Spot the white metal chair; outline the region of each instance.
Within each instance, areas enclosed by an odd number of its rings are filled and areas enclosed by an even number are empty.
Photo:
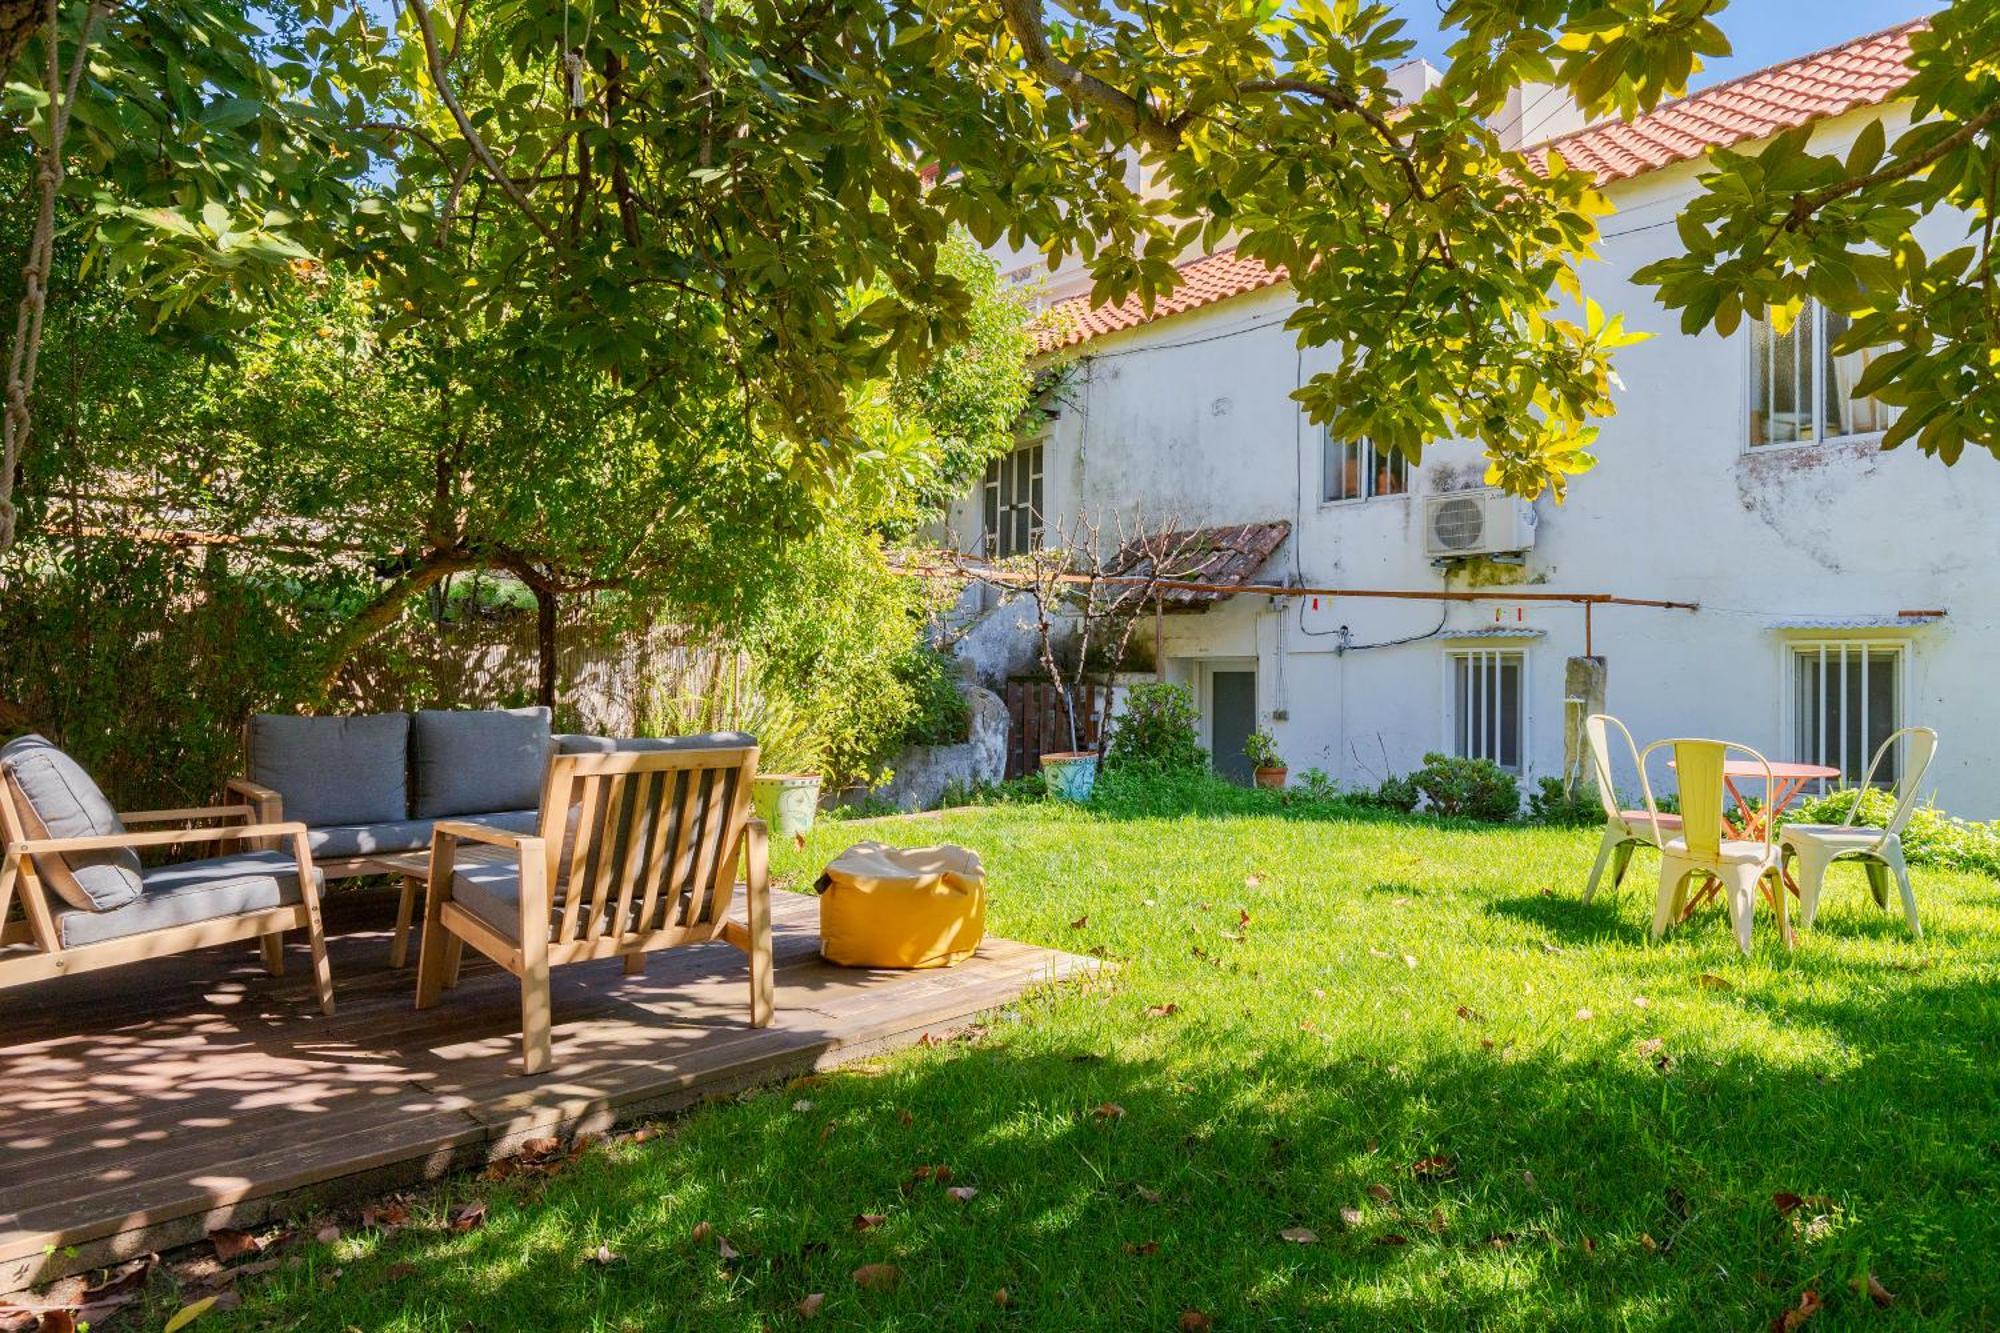
[[[1779,832],[1785,873],[1798,886],[1800,925],[1810,928],[1814,922],[1826,872],[1835,860],[1852,859],[1862,862],[1877,906],[1887,906],[1888,880],[1893,876],[1901,897],[1907,922],[1915,938],[1923,937],[1899,836],[1915,809],[1922,781],[1935,755],[1938,734],[1930,727],[1914,726],[1895,731],[1874,753],[1845,822],[1838,825],[1788,824]],[[1865,793],[1871,788],[1874,776],[1894,746],[1907,739],[1908,746],[1894,809],[1884,828],[1856,827]]]
[[[1702,897],[1717,888],[1724,897],[1738,945],[1746,955],[1750,952],[1755,900],[1759,883],[1768,883],[1782,938],[1792,944],[1778,848],[1773,842],[1770,820],[1759,821],[1759,838],[1731,838],[1725,818],[1725,761],[1732,751],[1748,756],[1764,771],[1767,801],[1776,781],[1766,757],[1747,746],[1716,740],[1681,738],[1655,741],[1639,753],[1639,767],[1642,789],[1662,861],[1651,939],[1659,940],[1670,923],[1683,918],[1690,909],[1686,885],[1694,876],[1703,876]],[[1682,822],[1679,836],[1665,837],[1645,766],[1648,755],[1672,746]]]
[[[1620,886],[1637,846],[1659,847],[1657,833],[1678,833],[1683,825],[1679,816],[1646,810],[1621,810],[1614,781],[1608,731],[1615,727],[1635,767],[1639,764],[1637,745],[1628,729],[1618,719],[1607,714],[1592,714],[1586,719],[1585,728],[1598,791],[1606,820],[1600,844],[1583,897],[1585,903],[1592,901],[1606,867],[1610,866],[1613,890]]]

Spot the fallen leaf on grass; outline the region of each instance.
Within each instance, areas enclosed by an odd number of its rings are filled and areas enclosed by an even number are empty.
[[[191,1324],[216,1306],[217,1297],[211,1296],[194,1302],[180,1309],[164,1325],[161,1333],[175,1333]],[[45,1318],[43,1329],[48,1330],[50,1326]]]
[[[1366,1193],[1377,1202],[1386,1204],[1391,1202],[1393,1196],[1390,1190],[1384,1185],[1378,1183],[1367,1186]]]
[[[797,1099],[793,1104],[791,1108],[794,1113],[806,1113],[811,1111],[815,1104],[809,1099]]]
[[[977,1196],[979,1192],[975,1187],[965,1186],[951,1186],[946,1189],[946,1193],[952,1198],[960,1202],[968,1202]]]
[[[1089,917],[1087,913],[1069,923],[1071,929],[1083,929],[1088,925]]]
[[[1129,1256],[1149,1256],[1158,1252],[1160,1246],[1158,1241],[1149,1240],[1141,1243],[1124,1242],[1121,1247],[1123,1253]]]
[[[391,1202],[383,1205],[363,1207],[360,1216],[361,1225],[365,1228],[379,1227],[392,1230],[407,1225],[411,1219],[407,1207],[398,1202]]]
[[[1733,983],[1727,979],[1714,973],[1704,972],[1697,977],[1697,985],[1703,989],[1721,992],[1728,992],[1734,989]]]
[[[1455,1011],[1457,1016],[1460,1020],[1472,1023],[1484,1023],[1486,1019],[1482,1013],[1465,1005],[1459,1005]]]
[[[1787,1191],[1782,1191],[1772,1194],[1772,1203],[1781,1216],[1787,1216],[1807,1202],[1803,1196]]]
[[[315,1239],[319,1244],[330,1245],[338,1242],[342,1235],[342,1229],[337,1225],[330,1224],[320,1227],[315,1233]]]
[[[1246,877],[1244,881],[1246,887],[1251,888],[1255,888],[1260,886],[1263,880],[1257,875],[1253,874]]]
[[[643,1125],[631,1133],[630,1140],[633,1144],[643,1144],[656,1137],[659,1132],[658,1127],[651,1125]]]
[[[454,1215],[451,1221],[451,1229],[455,1232],[468,1232],[482,1227],[485,1223],[487,1215],[487,1206],[484,1201],[473,1201],[460,1208]]]
[[[853,1220],[853,1229],[857,1232],[864,1232],[878,1227],[886,1223],[886,1215],[880,1214],[862,1213],[856,1215]]]
[[[1302,1226],[1296,1226],[1283,1229],[1279,1233],[1280,1237],[1287,1241],[1302,1245],[1309,1245],[1318,1243],[1319,1239],[1317,1233],[1310,1229]]]
[[[1800,1296],[1798,1305],[1785,1311],[1772,1320],[1770,1327],[1774,1333],[1788,1333],[1799,1328],[1820,1311],[1824,1303],[1815,1288],[1808,1287]]]
[[[607,1244],[601,1244],[587,1256],[588,1261],[599,1267],[609,1267],[623,1262],[623,1257],[613,1252]]]
[[[864,1290],[877,1291],[893,1290],[902,1283],[902,1273],[896,1265],[884,1263],[872,1263],[857,1268],[852,1275],[854,1282]]]
[[[997,1288],[993,1295],[993,1303],[997,1308],[1006,1309],[1010,1304],[1010,1297],[1007,1287]]]
[[[1592,1010],[1588,1008],[1579,1008],[1575,1013],[1575,1020],[1579,1022],[1587,1022],[1594,1020],[1594,1014]]]
[[[1415,956],[1408,954],[1404,954],[1401,959],[1408,969],[1414,969],[1418,967],[1418,960]]]
[[[1375,1238],[1375,1243],[1385,1247],[1397,1248],[1407,1246],[1410,1238],[1399,1233],[1386,1233]]]
[[[1196,1310],[1186,1310],[1181,1313],[1178,1323],[1179,1333],[1209,1333],[1213,1324],[1211,1317],[1204,1313]]]
[[[914,1114],[906,1108],[899,1110],[897,1117],[899,1125],[906,1128],[913,1126],[914,1122]]]
[[[1350,1206],[1344,1206],[1339,1209],[1338,1215],[1343,1227],[1350,1230],[1359,1228],[1364,1223],[1364,1216],[1360,1209]]]
[[[713,1233],[712,1224],[706,1220],[702,1220],[693,1227],[690,1234],[691,1240],[698,1244],[707,1241]]]
[[[1648,1233],[1641,1233],[1638,1239],[1640,1246],[1649,1253],[1657,1253],[1659,1249],[1659,1243]]]
[[[521,1155],[530,1158],[550,1157],[561,1151],[561,1140],[555,1137],[537,1137],[523,1142],[521,1146]]]
[[[1116,1103],[1106,1102],[1098,1105],[1092,1112],[1092,1117],[1100,1121],[1114,1121],[1121,1120],[1126,1115],[1125,1108]]]
[[[214,1248],[217,1260],[226,1263],[248,1254],[258,1252],[262,1247],[252,1234],[246,1231],[230,1228],[221,1228],[208,1233],[208,1238]]]
[[[1489,1234],[1483,1243],[1489,1248],[1500,1250],[1511,1247],[1518,1239],[1518,1234],[1511,1232]]]
[[[720,1259],[726,1263],[741,1257],[739,1252],[735,1249],[725,1237],[717,1236],[718,1252]]]
[[[1149,1018],[1163,1018],[1172,1016],[1180,1010],[1177,1003],[1170,1002],[1149,1006],[1145,1011],[1145,1016]]]
[[[1649,1001],[1647,997],[1643,995],[1637,995],[1632,998],[1632,1004],[1636,1007],[1643,1009],[1649,1007]]]
[[[1541,950],[1547,955],[1558,955],[1564,952],[1561,947],[1547,941],[1541,941]]]
[[[67,1309],[55,1309],[42,1313],[36,1324],[36,1333],[77,1333],[77,1318]]]
[[[816,1317],[826,1298],[824,1292],[814,1292],[801,1299],[795,1307],[801,1319],[808,1320]]]
[[[1867,1297],[1879,1308],[1888,1309],[1895,1301],[1896,1297],[1884,1287],[1874,1273],[1868,1272],[1865,1277],[1864,1287]]]
[[[1640,1055],[1653,1055],[1659,1053],[1663,1048],[1664,1044],[1663,1039],[1656,1037],[1636,1040],[1635,1049]]]
[[[1890,965],[1894,970],[1911,973],[1920,973],[1929,969],[1933,964],[1933,959],[1926,957],[1913,962],[1905,961],[1894,962]]]
[[[1411,1164],[1410,1171],[1413,1176],[1420,1179],[1448,1179],[1456,1173],[1456,1165],[1454,1159],[1446,1154],[1434,1154],[1417,1160]]]

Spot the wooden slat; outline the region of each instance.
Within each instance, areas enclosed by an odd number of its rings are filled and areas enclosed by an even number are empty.
[[[558,940],[568,940],[574,938],[593,835],[597,824],[600,778],[593,773],[583,776],[573,846],[559,886],[563,903],[563,913],[560,927],[554,938]],[[566,830],[560,836],[569,837]]]
[[[657,816],[643,873],[644,893],[637,916],[626,924],[628,928],[644,931],[654,928],[662,881],[667,873],[670,844],[678,839],[679,805],[677,798],[678,785],[688,780],[689,772],[668,771],[659,775],[661,784]]]
[[[721,847],[721,833],[727,812],[719,808],[723,795],[723,774],[718,770],[703,770],[705,797],[701,804],[701,820],[693,873],[688,883],[684,924],[694,928],[709,920],[710,890],[716,862],[724,853]]]
[[[676,847],[662,911],[662,923],[687,924],[686,887],[689,883],[697,847],[697,830],[695,817],[703,775],[697,768],[686,771],[681,804],[676,822]]]

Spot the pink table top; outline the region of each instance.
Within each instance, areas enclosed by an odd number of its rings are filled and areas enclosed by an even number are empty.
[[[1770,775],[1777,780],[1807,780],[1840,777],[1840,769],[1821,765],[1772,760],[1769,764]],[[1765,767],[1753,760],[1742,758],[1728,758],[1723,765],[1724,776],[1730,778],[1763,778],[1766,773]],[[1670,759],[1668,767],[1676,767]]]

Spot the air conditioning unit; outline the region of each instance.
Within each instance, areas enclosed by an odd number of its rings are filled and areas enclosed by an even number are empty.
[[[1538,521],[1531,502],[1493,488],[1449,492],[1424,498],[1423,507],[1425,555],[1434,560],[1517,554],[1532,549]]]

